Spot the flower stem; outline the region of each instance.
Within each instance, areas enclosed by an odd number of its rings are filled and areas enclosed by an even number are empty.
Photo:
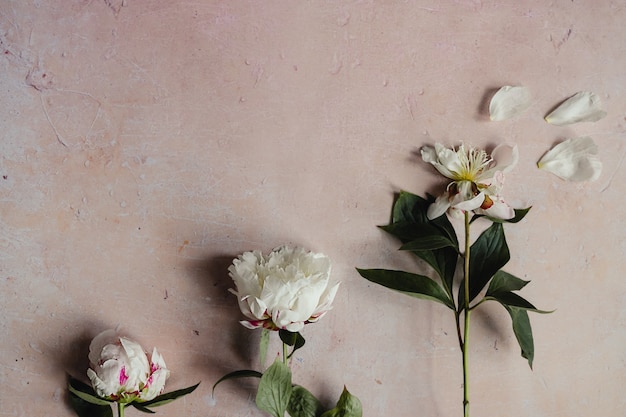
[[[123,403],[119,402],[117,402],[118,413],[118,417],[124,417],[124,408],[125,408]]]
[[[283,362],[286,366],[288,363],[287,364],[288,351],[288,346],[287,344],[283,342]]]
[[[469,417],[469,368],[468,364],[469,360],[469,355],[468,351],[469,339],[470,315],[471,311],[469,306],[470,302],[469,285],[470,275],[469,277],[470,257],[470,223],[469,212],[465,210],[465,244],[464,267],[464,333],[462,346],[463,362],[463,383],[464,397],[463,401],[464,417]]]

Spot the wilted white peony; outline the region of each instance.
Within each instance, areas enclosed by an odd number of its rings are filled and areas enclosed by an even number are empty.
[[[607,113],[601,109],[601,105],[599,97],[595,94],[590,92],[579,92],[569,98],[559,105],[555,110],[545,117],[546,121],[551,124],[561,126],[581,122],[595,122],[605,117]]]
[[[521,86],[504,86],[497,91],[491,99],[489,109],[491,121],[502,121],[513,117],[525,111],[531,105],[531,96],[528,88]]]
[[[235,259],[229,269],[229,273],[235,284],[237,290],[229,290],[237,296],[241,311],[249,319],[241,322],[245,326],[252,329],[261,327],[273,330],[282,329],[297,333],[308,323],[315,322],[329,310],[338,288],[339,283],[329,286],[331,266],[330,260],[325,254],[309,252],[301,248],[284,246],[276,249],[265,256],[259,251],[246,252]]]
[[[517,146],[500,145],[495,148],[490,156],[484,151],[472,147],[466,148],[462,143],[457,150],[447,148],[438,143],[434,147],[426,146],[421,149],[421,154],[424,161],[430,163],[444,176],[453,180],[447,187],[446,191],[441,195],[428,207],[427,216],[430,220],[436,218],[448,212],[454,216],[462,212],[469,211],[500,219],[512,219],[515,215],[514,210],[499,196],[504,183],[504,174],[512,169],[517,163],[519,157]]]
[[[591,137],[579,137],[566,140],[558,144],[545,154],[537,164],[539,168],[550,172],[565,180],[575,182],[596,180],[600,176],[602,169],[602,162],[597,158],[598,148]]]
[[[119,336],[115,330],[106,330],[95,337],[90,344],[89,360],[91,368],[86,372],[95,391],[101,397],[121,403],[126,403],[136,401],[140,402],[152,400],[163,391],[169,372],[162,357],[154,347],[150,362],[140,344]]]

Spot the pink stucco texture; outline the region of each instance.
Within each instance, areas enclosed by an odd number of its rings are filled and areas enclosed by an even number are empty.
[[[228,381],[211,397],[211,386],[220,376],[235,369],[259,369],[259,332],[243,328],[227,267],[242,251],[292,244],[328,254],[333,261],[333,279],[342,282],[331,313],[302,331],[308,344],[293,357],[294,382],[304,385],[330,409],[345,386],[362,400],[365,417],[461,416],[461,361],[452,314],[445,307],[375,286],[359,276],[354,267],[402,269],[429,273],[406,253],[397,252],[398,243],[375,226],[387,223],[394,194],[403,189],[420,195],[439,192],[445,183],[417,154],[422,145],[466,143],[489,148],[504,142],[518,144],[521,161],[506,179],[504,195],[515,207],[533,206],[524,222],[505,226],[512,258],[505,270],[531,282],[522,293],[539,307],[556,311],[549,315],[530,315],[535,337],[534,370],[522,358],[507,314],[497,303],[487,304],[473,316],[470,359],[472,415],[486,417],[626,416],[626,260],[625,211],[626,180],[626,3],[606,0],[504,1],[457,0],[428,1],[0,0],[0,417],[72,417],[65,386],[67,373],[86,381],[88,341],[100,331],[118,326],[148,349],[157,346],[171,371],[168,391],[203,381],[195,393],[157,410],[159,416],[263,416],[254,404],[256,380]],[[569,183],[537,168],[536,162],[555,143],[576,136],[591,136],[597,144],[604,171],[596,182]],[[600,121],[559,127],[545,123],[544,116],[560,102],[581,90],[598,94],[608,115]],[[491,92],[503,85],[523,85],[531,91],[533,103],[525,113],[503,122],[490,122],[484,110]],[[273,338],[269,358],[279,353]]]

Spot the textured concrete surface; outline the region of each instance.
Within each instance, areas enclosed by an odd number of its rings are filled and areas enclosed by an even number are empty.
[[[461,416],[461,365],[452,316],[441,306],[374,287],[358,276],[353,267],[417,268],[407,254],[396,252],[397,244],[374,226],[387,222],[394,192],[404,189],[421,195],[439,190],[440,178],[414,155],[422,144],[467,142],[484,147],[511,141],[520,146],[521,162],[508,178],[504,195],[518,207],[534,206],[525,222],[506,228],[512,259],[505,269],[532,282],[522,293],[541,308],[557,310],[550,316],[532,315],[536,354],[533,372],[521,357],[506,314],[494,304],[476,314],[472,329],[472,410],[474,416],[624,416],[626,285],[624,222],[626,111],[626,4],[622,1],[316,1],[0,0],[0,416],[72,416],[65,394],[65,372],[84,377],[89,340],[101,330],[119,325],[148,349],[158,346],[172,372],[168,390],[203,382],[193,395],[157,410],[160,416],[262,416],[254,407],[254,381],[225,383],[211,399],[211,386],[224,372],[258,366],[258,333],[243,328],[226,269],[232,258],[248,249],[270,249],[286,242],[329,254],[333,262],[335,279],[343,281],[332,312],[303,332],[309,343],[294,358],[294,378],[331,406],[345,385],[362,400],[366,416]],[[605,170],[597,182],[572,185],[536,168],[535,163],[555,142],[584,134],[595,138]],[[582,90],[598,93],[609,116],[598,122],[556,128],[542,119],[560,101]],[[490,122],[483,111],[489,92],[503,85],[525,85],[535,98],[528,112],[506,122]]]

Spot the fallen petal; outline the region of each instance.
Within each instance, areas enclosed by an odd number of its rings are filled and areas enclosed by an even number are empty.
[[[602,162],[597,158],[598,148],[591,137],[581,137],[577,138],[572,138],[558,144],[545,154],[537,164],[538,168],[548,171],[565,180],[575,182],[596,180],[600,176],[602,168]]]
[[[579,92],[562,103],[544,119],[551,124],[561,126],[581,122],[595,122],[605,117],[608,114],[600,108],[601,103],[599,98],[596,94],[589,92]]]
[[[491,121],[499,121],[511,118],[525,111],[531,105],[531,96],[529,91],[526,87],[520,86],[504,86],[497,91],[491,99],[489,109]]]

